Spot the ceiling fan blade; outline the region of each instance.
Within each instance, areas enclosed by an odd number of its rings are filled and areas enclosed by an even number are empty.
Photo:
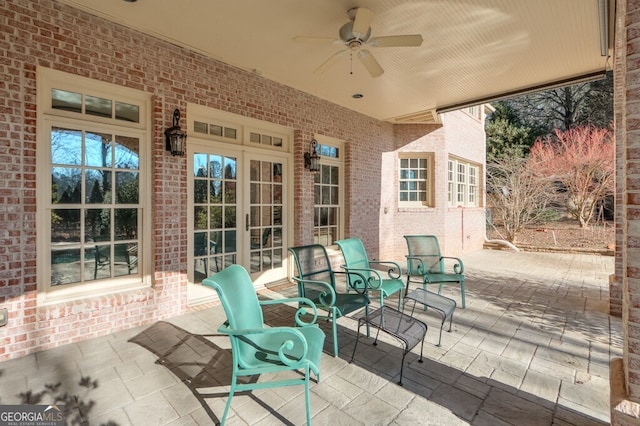
[[[305,43],[326,44],[345,44],[342,40],[334,38],[322,37],[313,37],[301,36],[293,37],[292,41],[297,42]]]
[[[367,50],[359,50],[358,53],[358,57],[364,66],[373,78],[378,77],[384,73],[384,71],[380,65],[371,53]]]
[[[368,9],[362,7],[357,9],[352,29],[352,32],[355,37],[360,39],[366,37],[370,27],[374,14],[374,12]]]
[[[415,34],[413,35],[407,35],[389,36],[375,37],[368,41],[367,44],[373,47],[413,47],[422,45],[423,39],[420,34]]]
[[[339,60],[342,56],[346,55],[349,51],[347,50],[342,50],[337,52],[333,55],[317,68],[314,72],[314,74],[321,74],[325,72]]]

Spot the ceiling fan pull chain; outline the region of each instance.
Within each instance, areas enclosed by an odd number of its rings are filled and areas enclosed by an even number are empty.
[[[353,75],[353,54],[351,51],[350,56],[350,75]]]

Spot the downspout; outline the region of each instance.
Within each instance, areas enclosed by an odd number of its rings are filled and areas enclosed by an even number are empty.
[[[488,238],[486,234],[486,229],[484,239],[485,243],[494,244],[499,244],[504,245],[510,248],[515,252],[519,252],[519,250],[516,246],[509,242],[505,240],[497,240],[493,239],[493,240],[488,239]]]
[[[464,206],[460,205],[461,206],[457,206],[461,209],[461,246],[463,252],[464,250]]]

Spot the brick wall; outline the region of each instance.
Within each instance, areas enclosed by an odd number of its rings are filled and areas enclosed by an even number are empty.
[[[640,80],[638,76],[640,44],[640,0],[616,0],[616,30],[614,68],[614,110],[616,145],[616,249],[615,274],[610,281],[610,312],[615,315],[622,315],[623,337],[623,359],[613,359],[610,367],[611,425],[636,425],[640,424],[640,317],[639,299],[640,293],[640,181],[637,171],[640,167]]]
[[[181,125],[186,127],[186,104],[193,103],[294,128],[294,232],[296,244],[311,242],[313,217],[313,175],[302,168],[302,155],[314,135],[321,134],[346,141],[346,236],[361,236],[373,257],[378,257],[381,240],[379,226],[382,156],[396,149],[396,126],[370,118],[236,68],[50,0],[6,0],[0,11],[0,116],[0,257],[0,306],[9,308],[9,325],[0,328],[0,360],[20,356],[42,349],[89,338],[171,317],[186,311],[187,228],[186,157],[173,157],[165,151],[163,132],[171,123],[173,109],[178,108],[183,112]],[[37,305],[36,244],[36,189],[40,179],[50,179],[35,171],[36,139],[36,73],[39,66],[53,69],[146,92],[152,95],[152,178],[149,186],[152,192],[152,224],[144,231],[150,233],[152,241],[152,284],[150,288],[44,306]]]
[[[442,125],[412,125],[398,126],[395,130],[396,150],[383,155],[382,179],[383,183],[380,210],[380,257],[386,259],[403,260],[407,250],[403,235],[416,234],[432,234],[437,236],[441,245],[441,250],[448,255],[459,256],[466,252],[482,249],[484,240],[485,222],[484,197],[484,184],[479,185],[480,208],[448,208],[447,179],[447,162],[449,155],[454,155],[462,159],[481,165],[483,172],[485,165],[485,144],[484,121],[476,119],[461,111],[456,111],[442,115]],[[435,208],[399,208],[397,196],[398,176],[397,155],[403,152],[426,152],[433,153],[435,157]]]

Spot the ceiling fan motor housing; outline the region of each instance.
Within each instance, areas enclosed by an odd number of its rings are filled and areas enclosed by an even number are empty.
[[[362,43],[366,42],[370,38],[371,32],[371,27],[369,27],[367,33],[363,36],[359,37],[352,32],[354,22],[352,21],[345,24],[340,28],[339,33],[341,39],[350,46],[350,42],[357,41]]]

